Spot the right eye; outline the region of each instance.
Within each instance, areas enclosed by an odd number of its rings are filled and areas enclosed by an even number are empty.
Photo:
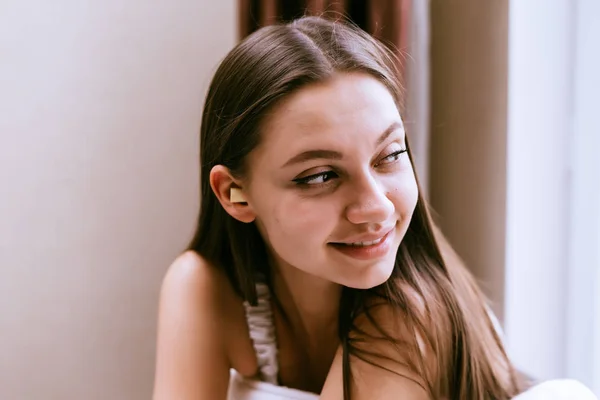
[[[325,184],[337,176],[336,172],[330,171],[326,171],[311,175],[305,177],[297,178],[293,180],[296,184],[303,186],[317,186]]]

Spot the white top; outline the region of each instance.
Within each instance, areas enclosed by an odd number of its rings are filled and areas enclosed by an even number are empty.
[[[259,379],[252,379],[246,378],[232,369],[228,393],[228,400],[318,400],[318,395],[311,393],[278,385],[278,371],[277,346],[273,318],[270,301],[270,293],[267,285],[263,283],[257,283],[257,294],[258,302],[257,306],[252,306],[245,301],[244,305],[250,334],[257,357],[259,369]]]

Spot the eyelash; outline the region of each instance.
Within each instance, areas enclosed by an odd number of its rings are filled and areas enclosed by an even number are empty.
[[[320,173],[292,180],[298,185],[304,187],[317,187],[322,185],[326,185],[331,179],[335,177],[336,173],[333,171],[329,170]],[[390,154],[382,159],[376,166],[381,165],[385,160],[392,159],[392,161],[384,163],[387,165],[397,162],[402,154],[407,152],[407,149],[401,149]],[[323,182],[315,183],[308,183],[321,177],[325,178]]]
[[[402,154],[407,152],[407,149],[400,149],[400,150],[393,152],[387,156],[382,159],[382,161],[390,158],[394,158],[392,162],[398,161],[400,157]],[[380,163],[381,165],[381,162]]]

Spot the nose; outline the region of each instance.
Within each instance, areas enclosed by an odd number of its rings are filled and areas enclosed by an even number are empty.
[[[348,198],[352,199],[346,209],[346,217],[352,224],[380,224],[388,221],[394,212],[395,207],[393,203],[387,196],[387,192],[384,186],[371,174],[365,174],[355,181],[355,184],[349,189],[352,191]]]

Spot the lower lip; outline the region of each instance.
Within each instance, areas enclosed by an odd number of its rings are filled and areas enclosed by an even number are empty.
[[[354,246],[338,244],[329,244],[335,249],[347,256],[360,260],[371,260],[383,257],[390,251],[394,230],[393,231],[388,232],[379,243],[367,246]]]

